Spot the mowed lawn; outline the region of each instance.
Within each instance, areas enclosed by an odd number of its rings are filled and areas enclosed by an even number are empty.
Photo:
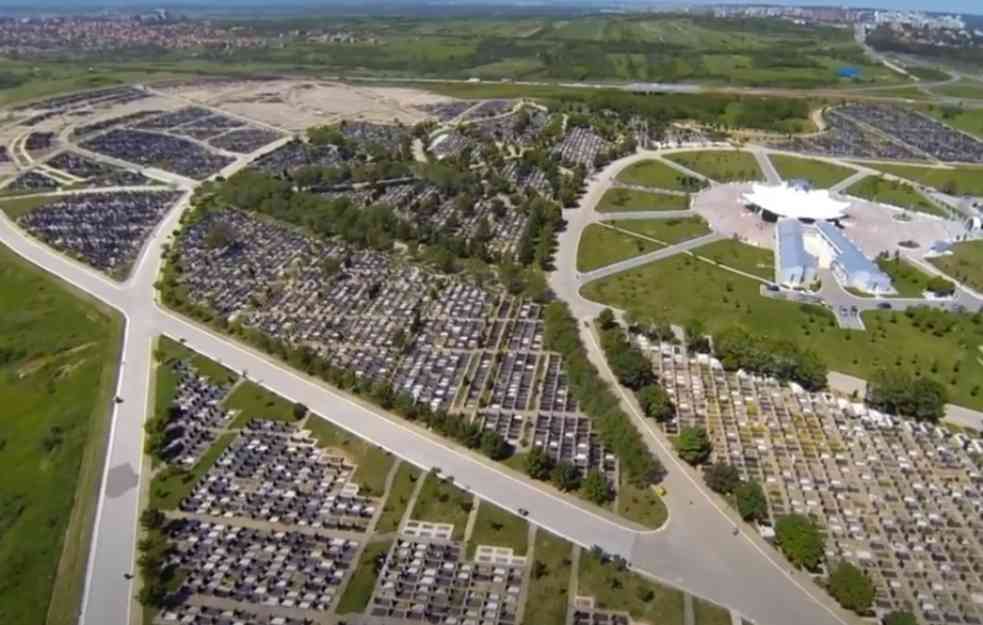
[[[660,249],[662,245],[598,224],[590,224],[584,230],[578,245],[577,256],[577,270],[583,272],[590,271],[624,260]]]
[[[983,167],[964,166],[949,168],[939,168],[910,165],[888,164],[874,163],[866,165],[879,171],[907,179],[952,195],[968,195],[979,196],[983,195]]]
[[[619,220],[608,222],[615,227],[657,240],[662,243],[669,245],[686,241],[710,233],[710,228],[702,217],[694,217],[682,219],[630,220]]]
[[[50,624],[74,624],[79,606],[107,432],[122,333],[122,320],[111,311],[82,298],[74,291],[0,246],[0,396],[4,400],[0,420],[0,623],[7,625],[33,625],[45,623],[50,601],[52,607]]]
[[[774,253],[770,250],[750,245],[730,239],[715,242],[696,248],[692,253],[721,264],[767,280],[773,280],[775,275],[774,264]]]
[[[977,291],[983,291],[983,240],[956,243],[953,247],[952,254],[930,259],[930,262],[951,277]]]
[[[876,261],[879,268],[890,276],[893,284],[898,293],[898,297],[909,297],[916,298],[921,297],[926,290],[931,276],[902,259],[884,258],[878,258]]]
[[[698,150],[672,153],[665,156],[666,158],[710,179],[722,183],[744,181],[759,181],[764,179],[763,175],[755,158],[752,154],[746,151],[732,150]]]
[[[542,564],[542,572],[538,575],[530,575],[528,594],[524,615],[523,625],[565,625],[571,572],[572,545],[567,541],[539,527],[536,533],[534,549],[534,561]]]
[[[298,420],[294,413],[294,404],[251,381],[245,380],[238,384],[225,400],[224,407],[237,413],[236,419],[230,424],[230,428],[243,428],[253,419],[273,421],[293,422]]]
[[[318,441],[320,446],[345,457],[357,467],[351,479],[359,484],[362,494],[370,496],[381,496],[385,491],[386,479],[395,462],[395,458],[388,452],[314,414],[310,414],[304,425]]]
[[[679,191],[695,191],[707,185],[704,181],[685,174],[661,161],[652,159],[634,163],[620,172],[616,178],[622,183],[654,188]]]
[[[680,195],[641,191],[633,189],[621,188],[613,188],[605,192],[595,209],[601,213],[613,212],[646,211],[674,211],[687,210],[689,206],[689,197]]]
[[[802,158],[779,154],[770,154],[769,158],[783,180],[803,179],[808,181],[816,188],[828,188],[833,186],[854,174],[856,170],[848,167],[814,159]]]
[[[511,512],[486,501],[481,501],[478,510],[472,534],[469,543],[469,554],[474,554],[478,545],[488,545],[498,547],[512,548],[515,555],[525,555],[528,549],[528,535],[529,527],[527,521],[521,517]]]
[[[454,525],[453,538],[457,540],[462,540],[464,536],[468,518],[473,505],[473,497],[450,482],[443,479],[434,473],[429,473],[419,493],[410,517],[414,520],[436,523],[450,523]]]
[[[980,350],[983,340],[983,324],[973,322],[973,315],[936,312],[931,318],[910,318],[897,311],[871,311],[863,314],[866,333],[837,328],[830,312],[820,307],[770,299],[760,295],[760,283],[686,255],[677,255],[590,283],[580,291],[588,299],[632,312],[642,318],[665,320],[682,324],[694,319],[702,321],[710,333],[738,325],[760,335],[793,340],[816,351],[831,369],[867,379],[878,369],[896,367],[934,377],[945,384],[953,402],[975,409],[983,408],[983,361]]]
[[[597,557],[586,551],[582,551],[580,556],[578,584],[578,595],[593,596],[599,608],[629,612],[633,620],[661,625],[684,625],[684,595],[682,591],[649,580],[629,571],[620,571],[611,563],[604,563]]]
[[[867,176],[845,190],[847,194],[862,198],[871,201],[886,204],[900,208],[938,216],[946,216],[946,212],[935,204],[931,202],[912,185],[897,181],[885,179],[879,176]]]

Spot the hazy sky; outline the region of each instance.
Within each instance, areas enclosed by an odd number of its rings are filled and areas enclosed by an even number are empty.
[[[838,6],[842,5],[866,8],[876,8],[902,10],[924,10],[936,12],[955,12],[962,13],[983,14],[983,0],[848,0],[844,1],[830,0],[766,0],[755,2],[750,2],[719,0],[695,0],[704,4],[715,4],[719,2],[730,4],[766,4],[800,6],[816,5],[823,6]]]

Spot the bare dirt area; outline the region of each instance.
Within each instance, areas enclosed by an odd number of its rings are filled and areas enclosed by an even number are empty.
[[[343,120],[357,120],[381,123],[400,123],[411,124],[427,119],[429,115],[415,107],[451,100],[449,98],[410,88],[356,86],[333,82],[283,79],[266,81],[217,81],[193,84],[188,83],[169,86],[164,91],[187,101],[199,102],[291,131],[300,132],[311,126],[337,123]]]

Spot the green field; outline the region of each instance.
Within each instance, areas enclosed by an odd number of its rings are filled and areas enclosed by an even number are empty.
[[[320,446],[345,457],[350,462],[357,467],[351,479],[360,485],[361,492],[370,496],[381,496],[385,491],[386,479],[395,461],[394,457],[384,450],[332,424],[327,420],[311,413],[304,425],[318,441]]]
[[[529,526],[526,520],[487,501],[481,501],[479,506],[475,523],[469,542],[469,553],[473,555],[478,545],[488,545],[513,549],[514,555],[525,555],[528,549],[528,538]]]
[[[686,185],[686,175],[670,166],[658,160],[646,160],[631,165],[623,170],[618,174],[617,179],[623,183],[661,189],[681,191],[692,191],[694,183],[697,189],[705,185],[702,180]]]
[[[45,204],[51,198],[33,196],[24,198],[3,200],[0,204],[0,208],[9,218],[16,219]]]
[[[693,601],[694,615],[694,625],[731,625],[732,621],[730,611],[720,606],[698,598],[694,597]]]
[[[377,533],[389,533],[397,530],[411,498],[415,485],[422,473],[415,466],[403,461],[398,468],[375,529]]]
[[[954,107],[943,107],[929,106],[926,111],[930,115],[953,127],[983,139],[983,109],[976,108],[972,109],[965,109]]]
[[[852,175],[857,171],[843,166],[814,159],[802,158],[779,154],[770,154],[769,158],[782,178],[787,181],[794,179],[807,179],[815,188],[828,188],[833,186]]]
[[[102,467],[122,334],[122,318],[30,265],[0,245],[0,396],[4,401],[0,445],[0,621],[6,625],[74,624],[80,601]]]
[[[668,518],[668,510],[665,504],[652,488],[639,489],[626,480],[622,479],[619,490],[617,502],[617,512],[620,516],[652,529],[656,529],[662,526]]]
[[[947,168],[922,167],[918,166],[874,163],[867,166],[882,172],[919,183],[925,186],[931,187],[948,194],[957,195],[969,195],[978,196],[983,195],[983,167],[973,167],[967,166]]]
[[[629,571],[618,571],[613,564],[603,564],[600,559],[588,552],[582,552],[580,558],[578,585],[578,594],[594,596],[598,608],[612,610],[627,611],[635,621],[665,625],[684,625],[684,596],[682,591],[649,580]]]
[[[979,357],[979,346],[983,344],[983,324],[973,323],[973,316],[938,313],[940,318],[910,318],[895,311],[871,311],[863,314],[866,332],[838,329],[829,311],[819,307],[769,299],[760,295],[760,283],[724,270],[686,255],[678,255],[587,284],[581,291],[584,296],[594,301],[631,311],[641,319],[648,318],[684,324],[692,320],[702,321],[711,334],[737,324],[758,335],[792,340],[816,351],[831,369],[867,379],[879,368],[900,367],[912,373],[932,374],[945,384],[953,402],[975,409],[983,408],[983,397],[975,387],[983,380],[983,361]]]
[[[702,217],[694,217],[682,219],[626,220],[619,220],[608,222],[612,226],[654,239],[664,244],[671,245],[692,239],[710,233],[710,228]]]
[[[450,523],[454,525],[453,538],[458,541],[463,539],[469,514],[473,504],[473,497],[453,484],[440,478],[435,474],[429,473],[419,493],[410,517],[415,520],[437,523]]]
[[[754,156],[750,152],[734,150],[699,150],[695,151],[668,153],[665,157],[679,164],[714,181],[721,183],[755,180],[759,181],[764,179],[763,175]]]
[[[617,231],[599,224],[590,224],[583,231],[577,250],[577,270],[583,272],[591,271],[605,266],[659,249],[664,246],[657,243]]]
[[[847,194],[880,203],[937,216],[946,216],[946,211],[931,202],[913,186],[902,182],[887,180],[879,176],[867,176],[845,190]]]
[[[605,192],[595,208],[596,211],[604,213],[615,212],[658,211],[674,211],[687,210],[690,204],[688,196],[653,193],[649,193],[633,189],[621,188],[613,188]]]
[[[237,411],[237,416],[229,427],[234,429],[245,427],[251,419],[256,419],[287,422],[296,422],[292,403],[249,380],[242,380],[225,400],[224,405],[228,410]]]
[[[371,598],[378,575],[376,568],[376,559],[388,553],[393,543],[393,539],[374,542],[369,542],[365,547],[361,555],[357,566],[346,586],[335,611],[339,614],[361,613],[365,611]]]
[[[880,269],[891,277],[893,286],[897,291],[899,297],[921,298],[926,290],[927,284],[931,277],[923,271],[901,259],[878,258],[876,262]]]
[[[715,262],[767,280],[773,280],[775,275],[774,264],[774,255],[772,251],[736,241],[731,239],[713,242],[702,246],[692,251],[697,255],[709,259]]]
[[[958,243],[953,246],[951,255],[942,256],[930,259],[930,262],[955,280],[979,292],[983,290],[983,241],[978,240]]]
[[[171,364],[176,360],[188,360],[198,374],[207,378],[216,385],[222,385],[234,383],[238,378],[236,374],[222,365],[204,356],[165,336],[161,336],[158,341],[155,355],[160,363]]]
[[[572,544],[540,528],[537,530],[534,548],[534,561],[542,563],[543,573],[539,576],[531,575],[523,621],[523,625],[565,625],[571,572]]]
[[[978,81],[966,78],[962,78],[954,83],[929,88],[931,92],[937,94],[956,98],[973,99],[983,99],[983,82]]]

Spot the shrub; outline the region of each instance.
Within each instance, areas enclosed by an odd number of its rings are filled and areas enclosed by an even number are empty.
[[[828,577],[828,589],[831,595],[845,608],[858,613],[868,612],[871,607],[875,594],[875,590],[872,584],[864,572],[852,564],[846,561],[841,561],[834,568]]]
[[[797,514],[789,514],[779,518],[775,526],[776,538],[776,543],[792,564],[798,568],[804,568],[810,571],[815,571],[823,559],[825,540],[819,529],[811,519],[805,516]]]
[[[736,487],[734,492],[739,513],[744,520],[749,522],[754,521],[760,522],[766,520],[768,516],[767,501],[766,497],[760,485],[757,481],[742,482]]]
[[[675,440],[674,445],[678,454],[683,460],[692,465],[699,465],[706,461],[709,457],[712,450],[712,446],[705,429],[701,427],[688,427],[682,429]]]
[[[715,463],[705,468],[703,474],[704,480],[708,487],[715,492],[722,494],[731,494],[741,483],[740,475],[737,469],[731,465],[723,463]]]

